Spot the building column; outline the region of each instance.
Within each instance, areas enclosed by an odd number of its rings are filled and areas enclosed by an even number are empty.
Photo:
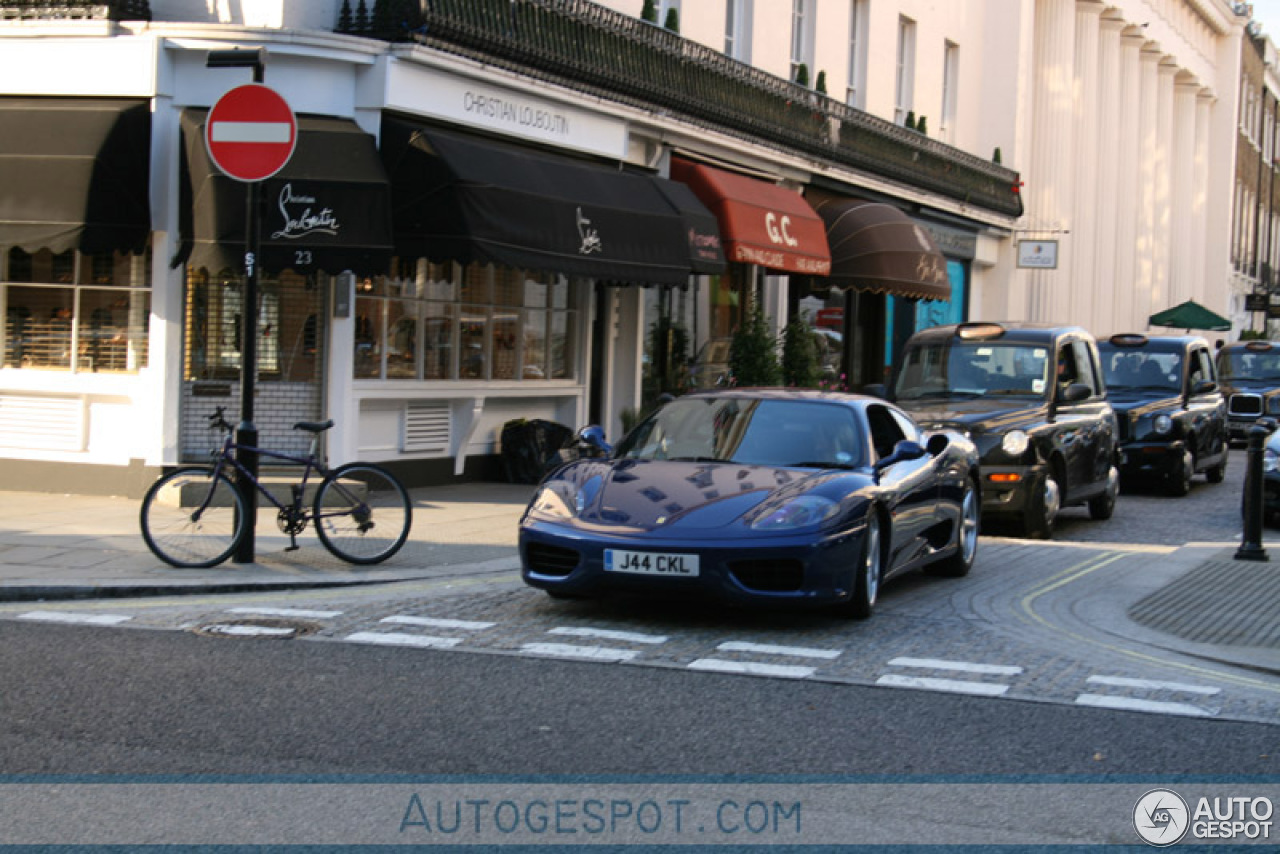
[[[1072,254],[1065,242],[1073,237],[1068,234],[1048,234],[1071,229],[1072,206],[1074,134],[1072,130],[1074,103],[1075,0],[1036,0],[1034,34],[1036,64],[1033,98],[1031,169],[1025,180],[1030,208],[1029,224],[1034,236],[1053,236],[1060,239],[1059,270],[1028,270],[1029,289],[1028,320],[1045,321],[1055,317],[1053,294],[1070,289]]]
[[[1140,65],[1137,136],[1138,148],[1138,215],[1135,247],[1136,259],[1133,300],[1125,325],[1144,330],[1147,325],[1144,321],[1136,326],[1139,317],[1144,320],[1150,313],[1152,292],[1155,287],[1156,241],[1156,201],[1158,164],[1158,65],[1162,57],[1157,45],[1150,43],[1140,52]]]
[[[1118,285],[1115,259],[1117,248],[1117,230],[1120,213],[1129,200],[1120,195],[1119,169],[1121,157],[1120,146],[1121,103],[1123,83],[1121,73],[1122,51],[1121,32],[1125,23],[1111,12],[1101,17],[1098,56],[1098,75],[1100,82],[1094,156],[1097,161],[1094,217],[1096,221],[1093,277],[1095,298],[1088,327],[1103,336],[1118,330],[1114,313],[1114,295]]]
[[[1141,143],[1138,137],[1138,123],[1141,99],[1141,49],[1145,39],[1144,31],[1137,27],[1128,27],[1121,35],[1120,77],[1116,196],[1117,203],[1114,266],[1117,286],[1113,292],[1112,322],[1117,330],[1133,327],[1131,321],[1138,270],[1137,240],[1141,213],[1139,202]]]
[[[1156,124],[1157,139],[1155,181],[1155,213],[1153,237],[1153,271],[1150,307],[1139,319],[1145,320],[1151,314],[1174,304],[1169,301],[1171,290],[1173,198],[1174,171],[1177,165],[1174,159],[1174,82],[1178,69],[1172,57],[1165,55],[1157,66],[1157,91]]]
[[[1208,286],[1210,281],[1219,281],[1221,277],[1209,269],[1206,242],[1210,233],[1208,214],[1208,206],[1210,171],[1210,131],[1214,98],[1212,90],[1203,87],[1196,94],[1194,109],[1195,136],[1193,158],[1193,184],[1191,190],[1194,202],[1189,228],[1192,235],[1190,268],[1193,276],[1189,297],[1208,305]],[[1228,187],[1227,197],[1231,192]]]
[[[1094,306],[1100,297],[1097,270],[1096,244],[1098,200],[1098,138],[1099,84],[1100,17],[1105,7],[1097,0],[1079,0],[1076,7],[1075,67],[1077,92],[1074,122],[1075,189],[1073,201],[1072,230],[1065,243],[1070,249],[1072,279],[1063,281],[1066,287],[1060,288],[1054,316],[1091,328],[1094,317]]]
[[[1167,300],[1170,307],[1192,298],[1195,280],[1203,277],[1194,264],[1194,234],[1192,224],[1197,206],[1195,187],[1195,164],[1196,130],[1195,102],[1198,86],[1193,75],[1181,73],[1175,78],[1173,97],[1171,244]]]

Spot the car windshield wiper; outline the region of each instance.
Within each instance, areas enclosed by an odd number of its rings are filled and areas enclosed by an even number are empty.
[[[723,458],[708,456],[680,456],[678,457],[669,457],[668,461],[683,462],[730,463],[734,460]]]
[[[804,461],[785,464],[789,467],[803,467],[828,469],[851,470],[857,467],[855,464],[830,461]]]
[[[991,389],[985,392],[985,396],[1031,396],[1040,397],[1042,394],[1026,389]]]
[[[951,389],[942,389],[938,390],[922,391],[915,393],[905,393],[901,395],[899,399],[908,400],[943,397],[954,397],[975,398],[983,396],[981,392],[962,391]]]

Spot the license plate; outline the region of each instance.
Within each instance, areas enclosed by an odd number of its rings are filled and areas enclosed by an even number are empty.
[[[631,551],[627,550],[606,549],[604,553],[605,571],[626,573],[688,577],[695,577],[699,575],[699,559],[697,555],[689,554]]]

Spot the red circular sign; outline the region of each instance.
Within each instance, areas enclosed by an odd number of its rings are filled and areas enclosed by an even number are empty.
[[[215,164],[228,176],[240,181],[251,182],[261,181],[277,173],[291,158],[297,139],[297,124],[291,108],[280,94],[262,84],[253,83],[240,86],[225,93],[210,110],[205,127],[205,139],[208,152]]]

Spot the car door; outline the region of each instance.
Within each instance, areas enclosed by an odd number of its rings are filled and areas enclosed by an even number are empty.
[[[1188,436],[1198,463],[1202,463],[1221,454],[1226,444],[1225,406],[1222,393],[1216,386],[1217,376],[1208,348],[1204,346],[1194,346],[1188,357],[1184,394],[1187,402]],[[1212,390],[1197,392],[1197,385],[1207,381],[1216,384]]]
[[[937,521],[935,514],[938,495],[938,484],[934,458],[927,454],[918,459],[898,461],[880,473],[880,489],[890,516],[892,531],[889,569],[911,558],[928,528]],[[919,430],[905,415],[884,404],[872,404],[867,407],[866,413],[876,461],[889,457],[898,442],[906,439],[921,442]]]
[[[1105,484],[1111,464],[1114,442],[1114,424],[1112,410],[1103,392],[1104,387],[1096,350],[1088,340],[1072,337],[1060,342],[1058,354],[1059,374],[1055,412],[1055,444],[1064,459],[1067,481],[1064,485],[1064,503],[1072,503],[1081,497],[1093,494],[1100,483]],[[1078,401],[1068,401],[1062,398],[1066,387],[1078,382],[1089,388],[1089,397]]]

